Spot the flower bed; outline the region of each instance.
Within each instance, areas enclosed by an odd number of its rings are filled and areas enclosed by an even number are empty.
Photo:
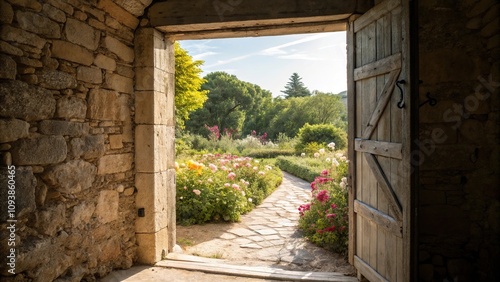
[[[347,252],[348,236],[348,200],[347,185],[348,163],[347,159],[340,153],[335,153],[331,158],[331,164],[329,168],[325,170],[311,182],[312,194],[311,202],[302,205],[298,208],[300,213],[299,228],[304,231],[305,235],[311,242],[336,252],[345,254]]]
[[[177,173],[177,201],[176,208],[177,222],[184,225],[197,224],[212,221],[238,221],[241,215],[251,210],[278,187],[282,180],[282,174],[280,170],[248,157],[240,157],[228,154],[206,154],[195,160],[182,161],[176,165]]]

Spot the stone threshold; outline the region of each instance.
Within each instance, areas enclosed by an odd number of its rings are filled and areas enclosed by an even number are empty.
[[[167,255],[166,260],[158,262],[155,266],[160,267],[179,269],[193,271],[198,271],[206,273],[226,275],[241,277],[267,279],[286,281],[337,282],[357,282],[357,277],[346,276],[345,274],[334,272],[316,272],[292,271],[269,267],[244,266],[228,264],[223,260],[171,253]]]

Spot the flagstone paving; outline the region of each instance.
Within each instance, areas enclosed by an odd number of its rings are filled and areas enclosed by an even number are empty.
[[[215,237],[200,243],[196,242],[196,235],[206,231],[204,229],[211,225],[186,227],[178,226],[178,239],[183,236],[191,235],[190,239],[195,241],[194,245],[185,247],[184,253],[208,257],[222,258],[228,263],[244,265],[268,265],[279,266],[286,269],[297,270],[339,272],[353,274],[354,270],[341,255],[332,253],[316,246],[307,241],[297,227],[299,218],[298,207],[302,204],[308,202],[311,195],[309,183],[284,172],[283,183],[260,205],[249,213],[241,217],[241,222],[230,224],[220,224],[216,225],[218,233]],[[187,228],[190,232],[185,232]]]

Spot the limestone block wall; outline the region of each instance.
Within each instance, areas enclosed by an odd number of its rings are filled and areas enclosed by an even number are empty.
[[[0,232],[1,281],[79,281],[83,278],[90,280],[108,273],[112,268],[129,268],[137,257],[137,246],[135,230],[136,210],[134,123],[135,107],[134,87],[135,71],[134,33],[144,9],[152,0],[113,1],[109,0],[46,0],[42,1],[20,0],[0,0],[0,153],[2,157],[0,169]],[[9,253],[7,225],[7,183],[9,175],[6,165],[15,165],[16,219],[15,241],[16,255],[16,275],[9,274],[5,254]]]
[[[437,104],[433,107],[427,104],[420,107],[420,159],[415,158],[415,162],[420,164],[420,188],[418,192],[420,205],[418,209],[418,272],[420,281],[499,281],[499,255],[500,167],[499,102],[500,86],[500,2],[492,0],[433,1],[424,0],[419,3],[420,80],[420,101],[425,102],[428,94],[437,99]]]

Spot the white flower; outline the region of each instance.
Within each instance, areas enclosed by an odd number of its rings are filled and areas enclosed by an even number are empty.
[[[326,146],[330,148],[333,150],[334,149],[336,144],[333,142],[330,143]]]
[[[249,202],[253,202],[253,199],[252,198],[248,198],[248,199]]]
[[[321,148],[320,150],[319,148],[319,153],[321,154],[325,154],[325,149]]]
[[[346,189],[346,183],[342,182],[339,184],[342,189]]]
[[[329,162],[327,163],[331,162],[331,159],[330,158],[326,158],[326,162]]]
[[[305,153],[301,153],[301,157],[305,157],[307,155]]]
[[[318,153],[314,153],[314,157],[317,158],[321,155]]]
[[[339,163],[336,158],[333,158],[332,163],[333,166],[338,166],[339,164]]]

